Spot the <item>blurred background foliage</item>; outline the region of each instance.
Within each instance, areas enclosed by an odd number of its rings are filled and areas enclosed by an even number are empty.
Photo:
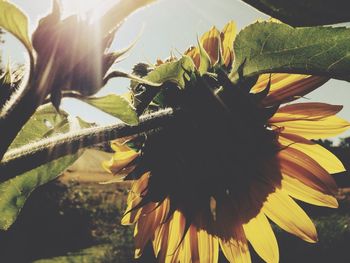
[[[122,183],[103,185],[87,180],[68,179],[64,176],[54,181],[41,187],[30,197],[16,223],[11,227],[9,231],[0,233],[0,262],[26,262],[45,263],[86,262],[119,263],[135,262],[150,263],[155,262],[150,247],[142,258],[136,261],[133,260],[133,227],[120,226],[120,218],[124,211],[130,183]],[[280,262],[292,263],[297,262],[350,262],[349,246],[350,242],[350,178],[348,173],[341,173],[334,176],[340,188],[337,198],[340,204],[340,209],[321,208],[300,203],[306,211],[313,219],[317,227],[319,235],[319,242],[315,244],[310,244],[282,231],[278,227],[274,226],[279,244],[281,257]],[[347,169],[350,170],[350,137],[341,140],[339,146],[334,146],[332,141],[318,141],[336,154],[344,163]],[[252,254],[254,263],[263,262],[256,254]],[[226,262],[222,256],[220,262]],[[96,177],[100,176],[96,173]]]

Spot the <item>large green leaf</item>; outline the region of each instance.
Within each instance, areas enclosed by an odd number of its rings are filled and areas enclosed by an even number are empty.
[[[259,22],[251,25],[242,30],[238,35],[234,43],[235,57],[235,61],[234,68],[230,76],[233,81],[237,81],[239,77],[237,71],[241,67],[243,70],[243,76],[249,77],[264,73],[292,73],[322,75],[327,77],[345,80],[350,80],[350,29],[342,27],[322,27],[294,28],[285,24],[270,22]]]
[[[0,229],[6,230],[13,224],[30,194],[38,187],[54,179],[59,175],[80,156],[76,154],[63,157],[17,176],[0,184]],[[66,113],[62,112],[59,115],[53,106],[50,104],[40,107],[23,128],[16,138],[11,147],[13,149],[41,139],[61,133],[68,132],[70,128]]]
[[[121,96],[112,94],[102,97],[94,97],[83,100],[89,104],[113,116],[118,118],[124,122],[131,125],[138,125],[138,117],[134,107],[124,98]]]
[[[187,74],[194,71],[195,66],[191,58],[187,56],[183,56],[182,58],[178,60],[173,62],[165,63],[157,67],[148,74],[145,78],[147,80],[156,83],[163,83],[167,81],[176,83],[179,87],[184,88],[185,86],[185,79],[188,75]]]
[[[283,0],[242,0],[261,11],[288,24],[295,26],[309,26],[333,24],[350,21],[349,2],[348,0],[293,0],[289,1]]]
[[[69,131],[68,118],[66,113],[62,111],[59,114],[56,110],[51,104],[46,104],[48,105],[41,106],[22,129],[12,144],[11,143],[10,149],[16,148],[41,139],[47,137],[56,133],[64,133]]]
[[[30,194],[38,187],[54,179],[78,158],[78,154],[74,155],[66,156],[39,167],[7,181],[1,184],[0,185],[0,229],[7,230],[15,221]]]
[[[28,35],[28,19],[26,15],[19,9],[14,5],[9,2],[4,0],[0,0],[0,26],[6,30],[11,33],[21,41],[30,52],[32,48],[31,42]]]

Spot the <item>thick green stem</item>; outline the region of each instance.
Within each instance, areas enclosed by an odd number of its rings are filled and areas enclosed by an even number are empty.
[[[41,105],[47,92],[46,90],[38,90],[34,84],[33,74],[34,70],[34,60],[33,55],[29,52],[30,60],[30,70],[31,74],[29,78],[28,82],[24,89],[18,91],[13,94],[7,104],[4,105],[0,110],[0,132],[1,136],[0,147],[0,161],[1,161],[5,153],[21,129],[24,125],[34,113],[37,108]]]
[[[75,153],[85,147],[123,137],[140,134],[140,133],[162,127],[179,115],[179,111],[175,111],[172,109],[166,109],[145,116],[141,116],[139,124],[136,126],[131,126],[121,123],[111,125],[89,128],[78,131],[56,136],[46,139],[15,149],[8,151],[0,164],[0,182],[2,182],[12,178],[24,172],[32,169],[63,156]]]

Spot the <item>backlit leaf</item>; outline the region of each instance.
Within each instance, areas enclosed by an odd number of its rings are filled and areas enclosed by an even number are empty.
[[[99,97],[89,98],[83,101],[113,116],[118,118],[128,124],[133,125],[138,125],[138,117],[136,112],[133,106],[123,97],[115,94],[111,94],[103,97]]]
[[[63,125],[68,123],[67,114],[61,110],[60,115],[56,110],[51,104],[46,104],[48,105],[41,106],[37,111],[30,119],[17,136],[13,143],[11,144],[10,149],[16,148],[41,139],[55,133],[64,133],[69,131],[69,125]]]
[[[0,185],[0,211],[1,215],[0,220],[0,230],[7,230],[15,221],[30,194],[38,187],[54,179],[59,175],[78,158],[78,154],[74,155],[66,156],[39,167],[7,181],[1,184]]]
[[[6,230],[13,224],[24,205],[27,199],[36,188],[54,179],[58,176],[81,155],[79,154],[65,156],[46,164],[17,176],[0,184],[0,211],[1,215],[0,220],[0,229]],[[11,149],[20,147],[41,139],[69,131],[70,127],[67,114],[62,111],[59,115],[52,105],[48,104],[41,107],[36,112],[22,129],[11,146]]]
[[[233,71],[230,76],[233,81],[237,81],[239,77],[237,73],[238,68],[243,64],[243,77],[250,77],[265,73],[290,73],[316,75],[320,75],[328,77],[350,81],[350,29],[342,27],[335,28],[331,27],[318,27],[294,28],[284,24],[272,22],[260,22],[249,26],[242,30],[238,35],[234,43],[235,57],[236,58]]]
[[[169,81],[177,84],[181,88],[185,88],[185,78],[187,78],[189,73],[194,71],[195,67],[193,62],[191,58],[187,56],[183,56],[182,58],[176,61],[172,62],[165,63],[157,67],[146,76],[145,79],[152,82],[157,83],[163,83]]]
[[[9,2],[4,0],[0,0],[0,26],[6,30],[11,33],[21,41],[30,52],[32,48],[31,42],[28,35],[28,19],[26,15],[18,8],[14,5]]]

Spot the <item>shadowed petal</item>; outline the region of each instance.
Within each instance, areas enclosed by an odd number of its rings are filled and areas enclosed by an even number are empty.
[[[299,136],[291,134],[288,134],[281,132],[278,141],[283,146],[292,148],[300,151],[312,158],[330,174],[344,172],[345,168],[339,159],[332,153],[325,148],[320,145],[316,143]]]
[[[311,204],[315,205],[328,207],[333,208],[337,208],[338,204],[337,200],[334,196],[322,193],[304,184],[298,180],[294,178],[288,176],[284,176],[282,182],[282,191],[283,191],[294,198],[305,202]]]
[[[269,120],[270,123],[281,122],[300,120],[317,120],[335,115],[343,108],[343,106],[337,105],[332,105],[324,103],[295,103],[288,105],[284,106],[278,109],[274,116]]]
[[[229,66],[232,62],[234,58],[233,49],[233,43],[236,37],[236,30],[237,32],[236,24],[232,21],[231,20],[228,24],[227,23],[221,33],[221,37],[222,51],[223,61],[225,65],[225,66]]]
[[[141,213],[142,209],[143,208],[133,209],[133,208],[137,206],[140,202],[142,199],[142,194],[146,191],[148,183],[149,177],[149,173],[145,173],[141,178],[135,181],[134,182],[131,190],[128,196],[127,204],[128,204],[126,211],[121,221],[122,225],[127,225],[134,224],[138,219]]]
[[[328,78],[315,76],[292,74],[277,73],[275,74],[271,74],[271,88],[269,93],[267,97],[262,101],[263,105],[268,106],[276,104],[279,104],[294,100],[303,96],[309,93],[322,85],[329,80]],[[268,83],[270,76],[270,74],[264,74],[259,77],[257,84],[253,87],[252,91],[255,93],[261,91],[265,89]]]
[[[321,139],[333,137],[342,133],[347,130],[350,126],[349,122],[343,119],[336,116],[331,116],[326,118],[318,120],[301,120],[281,122],[275,122],[274,125],[283,129],[284,132],[298,135],[308,139]]]
[[[211,60],[211,63],[214,64],[218,59],[219,50],[220,40],[220,32],[214,27],[212,27],[209,31],[203,34],[200,40],[204,48],[208,54]]]
[[[292,148],[288,147],[279,152],[280,164],[282,173],[295,178],[315,189],[327,194],[330,193],[337,193],[337,187],[335,182],[333,178],[329,175],[327,171],[321,167],[318,163],[307,155],[300,151]]]
[[[193,46],[191,47],[185,51],[184,55],[186,55],[192,58],[193,61],[197,69],[199,68],[200,64],[200,55],[199,48],[197,47],[193,47]]]

